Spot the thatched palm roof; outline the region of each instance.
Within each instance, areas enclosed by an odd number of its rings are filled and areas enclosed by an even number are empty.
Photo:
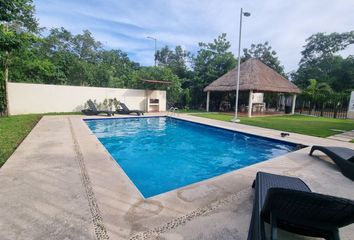
[[[268,92],[291,93],[299,93],[301,92],[299,88],[291,82],[263,63],[259,59],[251,58],[246,61],[240,65],[240,74],[239,91],[247,91],[251,90],[261,92]],[[211,83],[211,84],[204,88],[204,92],[211,91],[232,91],[236,90],[237,68],[230,71]]]

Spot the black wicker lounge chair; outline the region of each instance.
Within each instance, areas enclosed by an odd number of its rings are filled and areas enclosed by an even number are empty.
[[[261,172],[258,172],[255,180],[253,184],[255,188],[255,195],[252,216],[248,236],[248,240],[267,240],[265,230],[265,222],[270,223],[271,229],[271,235],[270,239],[274,240],[277,239],[277,228],[283,229],[290,232],[307,236],[320,237],[327,239],[340,240],[339,236],[338,229],[354,222],[354,201],[346,199],[315,193],[311,192],[310,188],[299,178],[283,176]]]
[[[119,104],[121,108],[122,109],[118,109],[115,111],[119,114],[127,114],[136,113],[138,115],[144,115],[144,112],[140,110],[130,110],[125,104],[120,102]]]
[[[315,150],[321,151],[330,157],[340,169],[343,175],[349,178],[354,181],[354,150],[348,148],[340,147],[333,147],[317,146],[313,146],[309,154],[312,155]]]
[[[111,116],[115,114],[111,111],[99,110],[98,111],[94,103],[90,100],[88,100],[87,103],[89,107],[88,109],[83,109],[82,112],[83,114],[87,115],[91,115],[108,114],[106,115]]]

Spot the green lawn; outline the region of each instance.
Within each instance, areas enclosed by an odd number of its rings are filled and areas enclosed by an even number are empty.
[[[2,166],[8,158],[21,142],[27,135],[32,129],[42,116],[40,115],[19,115],[17,116],[1,117],[0,120],[0,166]]]
[[[10,156],[14,152],[17,147],[32,129],[41,118],[44,115],[40,114],[32,114],[28,115],[18,115],[6,117],[0,117],[0,168]],[[47,115],[64,115],[79,114],[81,113],[48,113]]]
[[[297,133],[314,136],[323,137],[327,137],[336,134],[341,133],[330,129],[335,129],[348,131],[354,129],[354,121],[347,119],[338,119],[306,116],[294,115],[293,116],[289,115],[290,116],[278,116],[256,117],[251,118],[241,117],[241,124],[256,126],[273,129],[284,131]],[[208,118],[225,121],[230,121],[234,116],[224,114],[208,113],[192,114],[191,115]]]

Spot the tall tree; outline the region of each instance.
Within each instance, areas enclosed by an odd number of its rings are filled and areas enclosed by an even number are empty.
[[[331,55],[329,56],[323,57],[320,59],[315,59],[310,62],[308,62],[301,64],[296,72],[292,74],[292,78],[295,84],[302,88],[306,87],[309,79],[316,78],[320,82],[326,83],[330,85],[335,91],[343,91],[354,88],[354,57],[350,56],[346,58],[336,55]]]
[[[332,93],[332,90],[328,83],[320,83],[315,79],[311,79],[308,81],[309,85],[305,88],[303,92],[303,96],[310,102],[310,106],[309,111],[310,111],[316,107],[316,105],[320,105],[322,110],[320,115],[323,115],[324,104],[329,95]]]
[[[226,33],[224,33],[217,37],[213,42],[209,43],[199,43],[199,50],[196,56],[193,60],[194,79],[192,85],[192,94],[193,98],[192,100],[194,105],[200,105],[204,100],[203,88],[236,66],[236,60],[233,54],[230,50],[231,44],[226,38]]]
[[[108,70],[101,72],[106,72],[108,71],[110,75],[108,81],[108,86],[111,87],[126,88],[130,86],[130,73],[139,69],[139,64],[131,61],[126,53],[120,50],[102,50],[100,53],[100,65],[99,63],[100,68]],[[103,79],[98,77],[97,79]]]
[[[188,69],[187,68],[187,62],[191,57],[191,55],[189,51],[183,50],[181,46],[176,46],[174,50],[174,51],[168,48],[170,47],[166,46],[159,50],[158,50],[156,54],[156,58],[158,62],[158,65],[161,66],[170,68],[173,72],[175,74],[181,79],[186,77]]]
[[[281,65],[279,59],[278,59],[276,51],[274,51],[267,41],[265,43],[255,44],[251,44],[251,48],[245,48],[243,49],[244,55],[241,60],[242,62],[245,61],[250,58],[256,58],[262,61],[262,62],[276,71],[280,74],[284,76],[285,76],[284,70],[284,66]]]
[[[306,41],[305,49],[301,52],[302,58],[300,64],[304,63],[309,62],[331,56],[337,52],[346,48],[350,45],[354,43],[354,30],[349,32],[339,33],[334,32],[329,34],[321,33],[317,33],[310,36]]]
[[[6,0],[0,0],[0,55],[2,62],[3,76],[0,83],[0,115],[8,115],[7,86],[9,67],[11,56],[12,51],[21,47],[22,43],[24,43],[31,39],[32,37],[31,33],[36,31],[38,26],[37,21],[34,16],[34,6],[32,0],[14,0],[10,1]]]
[[[98,57],[98,50],[100,50],[102,46],[102,44],[94,39],[90,31],[86,30],[84,30],[82,34],[79,34],[73,37],[72,41],[73,47],[73,52],[78,56],[80,60],[84,60],[91,63],[95,63],[97,61]]]
[[[11,67],[14,70],[9,73],[12,81],[24,82],[28,81],[37,83],[54,84],[84,85],[88,86],[113,87],[125,87],[129,85],[129,76],[130,72],[137,70],[140,65],[128,59],[128,55],[120,50],[108,50],[102,49],[99,42],[97,42],[89,31],[85,30],[82,34],[74,35],[63,28],[55,28],[50,30],[47,36],[39,38],[36,42],[29,44],[25,47],[14,52],[14,56]]]
[[[303,88],[305,88],[309,79],[315,78],[319,82],[324,82],[330,85],[335,91],[345,91],[343,90],[354,88],[353,71],[354,62],[353,61],[353,55],[346,58],[336,55],[338,51],[346,49],[349,45],[354,43],[354,31],[349,32],[325,34],[321,33],[314,34],[307,39],[306,40],[306,44],[303,51],[301,52],[302,56],[298,70],[292,74],[292,78],[297,85]]]
[[[38,43],[40,48],[39,54],[42,54],[43,57],[53,57],[55,53],[62,52],[71,52],[73,47],[72,45],[73,39],[73,35],[69,31],[62,27],[60,28],[53,28],[49,30],[49,34],[45,37]]]

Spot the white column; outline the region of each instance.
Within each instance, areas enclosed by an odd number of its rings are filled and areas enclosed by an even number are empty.
[[[294,94],[292,100],[292,109],[291,114],[295,114],[295,110],[296,100],[296,94]]]
[[[248,117],[251,117],[252,115],[252,107],[253,105],[252,100],[253,92],[254,91],[250,90],[249,97],[248,112]]]
[[[206,111],[209,112],[209,107],[210,95],[210,91],[208,91],[207,94],[207,98],[206,107]]]

